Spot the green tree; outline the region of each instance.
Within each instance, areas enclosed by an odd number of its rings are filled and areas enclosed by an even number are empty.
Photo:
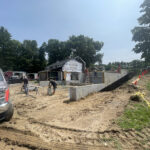
[[[112,66],[112,63],[107,63],[109,64],[105,65],[105,69],[106,71],[110,71]]]
[[[0,27],[0,67],[3,68],[5,67],[3,67],[4,63],[6,54],[9,49],[8,45],[10,42],[11,36],[9,32],[3,27]]]
[[[21,64],[20,59],[22,52],[21,54],[22,46],[22,45],[19,41],[15,40],[11,40],[11,57],[9,57],[9,61],[8,59],[7,62],[4,63],[9,65],[7,65],[7,70],[19,70],[20,63],[21,65],[22,63]],[[11,66],[10,68],[8,67]],[[10,56],[10,54],[8,55]]]
[[[39,65],[39,70],[44,70],[46,66],[47,62],[46,64],[45,54],[47,46],[48,45],[44,42],[40,48],[39,49],[39,61],[40,67]]]
[[[17,70],[31,72],[37,72],[44,69],[46,64],[45,55],[45,51],[46,47],[45,42],[39,49],[37,46],[37,42],[34,40],[24,40],[23,43],[20,43],[19,41],[11,39],[11,35],[4,27],[0,27],[0,69],[1,67],[4,71],[11,70]]]
[[[91,65],[96,63],[97,62],[100,64],[102,61],[103,54],[100,53],[100,51],[103,46],[103,42],[94,41],[92,38],[86,37],[82,35],[78,36],[71,36],[68,41],[62,42],[59,41],[55,39],[51,39],[48,41],[47,50],[49,57],[49,64],[55,63],[57,61],[63,60],[69,58],[73,49],[75,50],[73,56],[80,56],[86,63],[87,67],[89,67]]]
[[[95,63],[96,61],[99,65],[103,63],[102,62],[103,54],[99,53],[95,56]]]
[[[17,52],[17,45],[16,43],[18,42],[14,42],[16,41],[11,39],[11,35],[4,27],[0,27],[0,67],[4,70],[12,70],[15,66],[17,64],[15,64]]]
[[[48,42],[48,44],[46,50],[48,53],[49,58],[48,63],[51,64],[57,62],[55,61],[60,61],[65,59],[69,57],[71,50],[68,49],[67,44],[66,42],[61,42],[58,40],[54,39],[50,39]]]
[[[63,42],[55,39],[49,39],[48,44],[44,43],[42,45],[39,49],[35,40],[24,40],[23,43],[20,42],[16,40],[11,39],[11,34],[4,27],[0,27],[0,66],[4,71],[7,70],[17,70],[29,72],[37,72],[44,69],[47,63],[45,57],[45,52],[47,52],[49,57],[48,62],[50,64],[54,63],[57,61],[63,60],[69,58],[72,54],[72,57],[79,56],[86,62],[87,66],[88,67],[96,63],[96,62],[101,65],[102,61],[103,54],[100,53],[100,51],[103,46],[103,42],[94,41],[92,38],[86,37],[82,35],[78,36],[71,36],[68,40]],[[74,53],[72,53],[73,48],[74,49],[75,49]]]
[[[142,53],[141,58],[145,59],[145,62],[148,64],[150,61],[150,2],[149,0],[145,0],[143,4],[141,6],[141,11],[143,14],[138,20],[138,21],[140,25],[139,27],[135,27],[132,31],[133,35],[133,41],[137,42],[137,43],[134,49],[132,50],[136,53]]]
[[[101,52],[100,51],[104,44],[103,42],[95,41],[91,38],[87,37],[83,35],[79,35],[81,36],[71,36],[67,42],[68,48],[69,49],[73,48],[74,49],[76,50],[74,54],[76,55],[74,56],[80,56],[86,63],[87,67],[88,67],[93,64],[97,62],[101,63],[101,60],[103,55],[99,53]]]
[[[20,69],[24,71],[31,72],[38,72],[39,70],[39,65],[40,61],[38,56],[39,56],[38,48],[37,46],[37,42],[34,40],[24,40],[22,46],[22,55],[20,59],[21,63],[22,61]]]

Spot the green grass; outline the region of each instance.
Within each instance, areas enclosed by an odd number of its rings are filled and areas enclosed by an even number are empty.
[[[150,91],[150,82],[148,82],[146,86],[148,88],[146,89]]]
[[[122,147],[119,141],[115,140],[114,143],[116,149],[118,150],[122,150]]]
[[[150,109],[146,104],[141,102],[142,103],[139,103],[133,104],[132,108],[127,108],[124,113],[117,121],[117,123],[121,128],[126,129],[131,129],[131,128],[136,130],[140,130],[144,128],[145,127],[146,127],[150,126]]]

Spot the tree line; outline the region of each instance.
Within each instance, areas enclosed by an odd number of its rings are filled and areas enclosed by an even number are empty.
[[[120,62],[115,62],[109,63],[106,65],[104,65],[106,71],[108,71],[113,70],[111,71],[117,70],[119,66],[123,69],[126,69],[130,71],[139,72],[145,68],[145,70],[147,66],[145,62],[146,61],[138,60],[134,60],[130,62],[122,62],[124,61]]]
[[[91,38],[84,36],[85,35],[73,36],[69,37],[69,40],[65,41],[60,41],[56,39],[49,39],[47,43],[45,41],[39,48],[36,40],[25,40],[21,43],[22,42],[12,39],[11,35],[6,28],[2,27],[0,27],[0,69],[1,67],[4,71],[11,70],[19,70],[29,72],[37,72],[43,70],[46,66],[56,62],[56,61],[60,61],[69,58],[70,54],[71,55],[73,48],[74,50],[73,56],[80,56],[86,63],[87,67],[97,62],[101,64],[103,55],[100,52],[104,44],[103,42],[95,41]],[[47,60],[45,56],[46,52],[48,54],[48,58]]]
[[[45,55],[45,51],[42,49],[45,47],[41,46],[39,49],[37,46],[37,42],[34,40],[24,40],[22,43],[16,40],[12,39],[11,35],[4,27],[0,27],[0,69],[1,67],[4,71],[11,70],[23,71],[32,72],[37,72],[45,67],[46,63]]]

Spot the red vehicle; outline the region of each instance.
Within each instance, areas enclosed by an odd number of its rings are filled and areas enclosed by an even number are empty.
[[[4,72],[4,75],[7,82],[13,75],[13,72],[11,71],[6,71],[8,72]]]

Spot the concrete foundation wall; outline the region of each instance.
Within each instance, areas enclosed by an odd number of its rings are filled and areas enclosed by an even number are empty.
[[[105,72],[104,76],[105,78],[105,83],[100,84],[96,84],[81,86],[71,87],[70,90],[70,100],[73,101],[78,100],[85,97],[90,94],[95,92],[99,92],[100,91],[109,85],[110,85],[120,79],[127,75],[127,71],[126,70],[122,70],[122,72],[120,73],[113,73]]]
[[[40,80],[39,85],[43,87],[48,86],[49,82],[50,81],[41,81]]]
[[[97,84],[104,83],[104,72],[90,72],[89,76],[90,80],[90,83]]]
[[[107,86],[115,82],[120,79],[126,75],[127,75],[127,71],[125,70],[121,70],[121,73],[115,73],[105,72],[104,74],[105,82],[104,82],[106,85]]]
[[[67,85],[76,84],[80,84],[80,81],[72,80],[70,81],[56,81],[57,85]],[[39,84],[40,86],[45,87],[49,85],[49,81],[40,81]]]
[[[105,84],[93,84],[91,85],[81,86],[71,87],[70,90],[70,100],[73,101],[78,100],[85,97],[91,93],[93,93],[98,92],[105,87]]]

